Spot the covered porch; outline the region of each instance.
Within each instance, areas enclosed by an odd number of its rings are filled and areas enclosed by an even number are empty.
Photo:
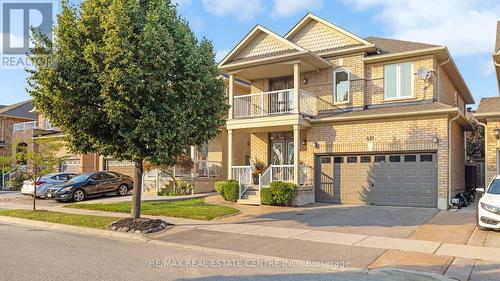
[[[234,130],[234,133],[240,134],[245,133],[249,135],[250,154],[247,157],[246,163],[242,163],[235,160],[234,154],[238,152],[239,144],[233,144],[233,129],[228,131],[228,172],[227,170],[228,178],[238,181],[239,185],[239,203],[259,205],[261,203],[260,196],[260,191],[276,181],[291,182],[296,184],[300,193],[296,195],[299,201],[304,192],[309,192],[311,197],[305,204],[312,203],[311,200],[314,201],[313,194],[313,171],[312,166],[301,160],[301,154],[307,153],[307,142],[306,138],[307,130],[307,126],[296,125],[292,125],[264,128],[242,129]],[[297,203],[297,205],[305,205],[303,204]]]

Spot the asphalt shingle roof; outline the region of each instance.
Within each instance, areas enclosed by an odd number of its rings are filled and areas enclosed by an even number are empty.
[[[437,47],[441,47],[438,45],[429,44],[425,43],[415,42],[384,38],[376,37],[368,37],[364,39],[373,44],[382,51],[382,54],[404,52],[420,50],[430,48]]]
[[[18,117],[19,118],[33,120],[37,119],[38,114],[34,112],[32,112],[33,108],[33,105],[31,100],[28,100],[0,108],[0,116]]]
[[[494,97],[482,98],[476,111],[478,115],[485,114],[500,113],[500,96],[498,97]]]

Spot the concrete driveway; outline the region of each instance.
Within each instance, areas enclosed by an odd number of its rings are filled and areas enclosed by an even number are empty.
[[[301,229],[337,232],[383,236],[399,238],[406,238],[419,227],[438,213],[438,210],[430,208],[391,207],[383,206],[361,206],[345,205],[315,204],[314,206],[303,208],[282,208],[259,206],[247,206],[239,210],[243,213],[238,216],[225,219],[229,221],[243,223],[249,223],[266,226]]]

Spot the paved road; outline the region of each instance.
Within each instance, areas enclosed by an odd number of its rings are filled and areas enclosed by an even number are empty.
[[[0,280],[93,280],[199,280],[345,280],[401,280],[399,275],[389,274],[340,273],[328,272],[312,267],[290,263],[286,264],[277,260],[259,260],[242,257],[236,257],[174,247],[157,246],[140,242],[119,241],[90,236],[82,236],[4,224],[0,224]],[[410,280],[431,280],[416,278]]]

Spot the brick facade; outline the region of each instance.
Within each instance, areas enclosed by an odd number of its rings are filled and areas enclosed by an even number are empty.
[[[485,140],[486,144],[485,151],[486,173],[487,171],[486,184],[487,184],[498,174],[499,168],[500,163],[498,163],[498,157],[500,149],[500,140],[496,139],[494,133],[494,129],[500,128],[500,118],[492,118],[487,120],[485,131]]]

